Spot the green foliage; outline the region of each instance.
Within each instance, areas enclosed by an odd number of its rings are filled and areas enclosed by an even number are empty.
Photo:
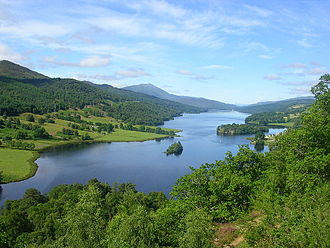
[[[254,114],[255,113],[276,112],[294,112],[300,108],[305,108],[310,106],[316,100],[312,97],[297,97],[299,98],[294,98],[280,101],[270,102],[266,102],[254,104],[237,108],[238,111],[248,113]]]
[[[269,123],[282,123],[286,122],[284,117],[288,116],[284,113],[268,112],[263,112],[265,113],[261,113],[253,114],[249,116],[245,119],[245,123],[253,123],[262,125],[266,125]]]
[[[63,242],[64,246],[69,247],[84,247],[88,248],[99,247],[105,247],[104,242],[104,231],[106,224],[107,215],[105,211],[104,204],[104,200],[101,193],[99,189],[93,185],[89,185],[85,191],[79,196],[79,200],[71,210],[67,214],[64,219],[63,228],[64,226],[65,233],[62,240],[60,239],[61,244]]]
[[[322,76],[321,75],[320,81],[318,84],[313,87],[312,88],[312,93],[314,94],[317,101],[318,106],[328,113],[330,112],[330,74],[326,74]]]
[[[204,210],[200,209],[196,209],[196,210],[189,212],[186,216],[184,220],[185,224],[185,231],[179,241],[179,247],[182,248],[212,248],[211,241],[211,237],[214,235],[213,230],[211,223],[211,218]]]
[[[32,122],[36,121],[35,120],[34,116],[32,114],[28,114],[26,117],[26,120]]]
[[[121,214],[117,215],[110,223],[108,230],[108,247],[115,248],[148,248],[159,247],[157,243],[157,235],[153,219],[147,211],[142,207],[137,207],[133,214],[129,215]]]
[[[228,124],[222,125],[217,127],[217,134],[220,135],[239,135],[250,134],[254,134],[258,132],[267,132],[269,131],[268,127],[257,126],[253,125],[245,124],[238,124],[232,123],[234,124]]]
[[[197,169],[191,168],[193,172],[177,180],[177,184],[173,187],[172,196],[192,208],[205,208],[209,210],[214,220],[221,221],[231,221],[247,211],[250,205],[250,200],[254,195],[257,180],[261,177],[264,167],[262,160],[263,154],[259,154],[252,151],[245,147],[241,147],[237,155],[228,154],[224,161],[218,161],[214,164],[206,164]]]
[[[5,140],[12,140],[13,138],[21,140],[22,139],[46,139],[50,138],[50,136],[46,131],[44,128],[39,125],[33,124],[31,123],[27,124],[21,123],[21,122],[18,118],[14,118],[10,117],[11,118],[4,119],[0,119],[0,138],[4,139]],[[27,116],[32,116],[33,118],[33,115],[29,115]]]
[[[170,154],[180,155],[183,151],[183,147],[180,141],[176,142],[169,146],[165,153],[167,154],[165,155],[172,155]]]

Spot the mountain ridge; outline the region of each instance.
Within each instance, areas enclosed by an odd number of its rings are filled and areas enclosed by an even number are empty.
[[[173,101],[198,107],[210,109],[227,110],[231,110],[236,108],[236,105],[232,104],[224,103],[219,101],[207,99],[202,97],[179,96],[179,95],[172,94],[152,84],[148,83],[149,84],[144,84],[134,85],[121,88],[127,90],[128,90],[145,94],[151,95],[156,97]]]
[[[44,114],[61,110],[74,109],[82,109],[88,106],[96,106],[109,116],[127,123],[146,125],[159,125],[170,119],[183,113],[199,113],[205,111],[204,109],[152,97],[115,88],[111,86],[101,87],[90,82],[67,78],[50,78],[24,67],[8,61],[1,61],[0,80],[0,115],[15,116],[27,112],[37,114]]]

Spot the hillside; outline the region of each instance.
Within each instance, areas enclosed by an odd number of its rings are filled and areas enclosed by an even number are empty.
[[[31,70],[25,67],[18,65],[7,60],[4,60],[0,61],[0,75],[2,76],[20,79],[47,79],[48,77],[46,76]]]
[[[38,114],[43,114],[73,108],[81,109],[86,106],[90,105],[97,106],[104,111],[111,117],[134,124],[154,125],[161,124],[165,121],[179,115],[184,112],[201,112],[203,109],[176,103],[159,99],[140,95],[136,96],[132,93],[128,94],[126,91],[114,88],[110,86],[99,86],[89,82],[80,81],[72,79],[50,78],[21,66],[7,61],[1,61],[0,80],[0,115],[5,115],[12,116],[27,112]]]
[[[207,111],[207,109],[206,108],[198,107],[186,104],[184,104],[171,100],[164,99],[160,97],[142,93],[131,91],[129,90],[116,88],[110,85],[106,84],[98,85],[94,84],[94,86],[95,86],[106,91],[110,93],[115,94],[124,98],[129,99],[136,101],[141,101],[154,104],[160,105],[166,107],[174,108],[183,111],[181,112],[196,113]]]
[[[294,112],[294,108],[295,109],[306,107],[312,104],[315,100],[315,98],[311,96],[306,96],[308,97],[300,97],[277,101],[262,102],[245,106],[239,107],[237,107],[237,110],[241,112],[250,113],[274,112]]]
[[[235,108],[236,106],[232,104],[228,104],[221,102],[213,100],[198,97],[180,96],[172,94],[169,93],[151,84],[142,84],[138,85],[135,85],[122,88],[130,91],[142,93],[160,98],[169,100],[198,107],[203,108],[210,109],[227,110],[231,110]]]

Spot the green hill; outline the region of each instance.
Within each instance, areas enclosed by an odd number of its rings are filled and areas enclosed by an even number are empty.
[[[0,75],[2,76],[14,78],[23,79],[47,79],[48,77],[46,76],[31,70],[25,67],[18,65],[7,60],[3,60],[1,61],[0,62]]]
[[[314,97],[310,96],[310,97],[306,96],[308,97],[300,97],[289,99],[278,101],[267,102],[263,102],[246,106],[239,107],[235,108],[240,112],[251,113],[274,112],[294,112],[293,110],[296,108],[305,108],[309,106],[315,101]]]
[[[110,116],[120,120],[134,124],[154,125],[161,124],[165,121],[179,115],[184,112],[201,112],[203,109],[147,96],[114,88],[110,86],[100,86],[89,82],[74,80],[75,79],[50,78],[21,66],[7,61],[1,61],[0,80],[0,115],[14,116],[26,112],[41,114],[74,108],[82,109],[84,107],[89,105],[96,106],[106,112]]]

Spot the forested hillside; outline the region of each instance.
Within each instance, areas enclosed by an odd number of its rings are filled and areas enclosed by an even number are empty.
[[[109,116],[128,122],[135,124],[154,125],[161,124],[165,121],[184,112],[200,112],[205,110],[200,108],[149,97],[145,95],[139,94],[136,97],[133,92],[129,93],[110,87],[100,87],[91,83],[70,79],[66,79],[56,78],[52,79],[15,64],[8,61],[0,61],[0,115],[13,116],[26,112],[38,114],[43,114],[73,108],[81,109],[87,105],[98,106],[108,112]]]
[[[29,189],[21,200],[7,201],[0,214],[0,247],[89,247],[134,248],[171,247],[190,248],[225,247],[237,238],[236,247],[330,247],[330,105],[330,75],[325,75],[320,78],[320,83],[311,89],[317,100],[302,117],[301,128],[291,129],[278,137],[270,152],[266,153],[257,153],[243,146],[235,157],[230,152],[225,159],[211,164],[205,164],[178,180],[171,193],[172,198],[168,201],[162,193],[153,193],[147,194],[136,191],[132,184],[115,185],[111,186],[92,180],[85,186],[79,184],[58,186],[45,195],[40,194],[37,190]],[[228,227],[224,233],[220,223],[226,223]],[[252,217],[257,213],[258,218]]]
[[[286,100],[270,102],[263,102],[261,103],[253,104],[246,106],[237,107],[236,110],[241,112],[250,113],[274,112],[291,112],[300,111],[299,109],[308,107],[315,101],[314,97],[297,97],[299,98],[286,99]]]

